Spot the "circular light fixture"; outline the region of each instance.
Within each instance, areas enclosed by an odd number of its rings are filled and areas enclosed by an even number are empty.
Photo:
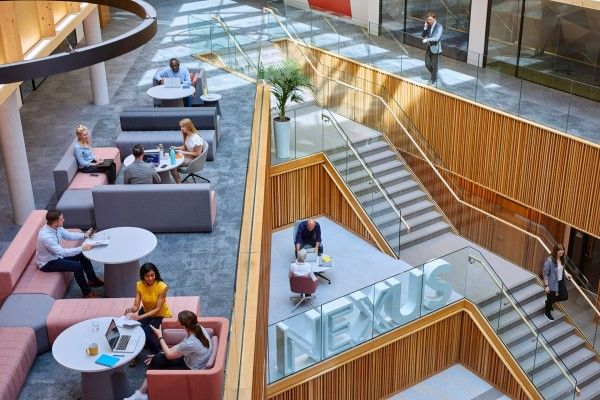
[[[133,13],[142,19],[141,23],[133,29],[121,35],[103,42],[76,49],[67,53],[61,53],[39,58],[4,64],[0,64],[0,84],[18,82],[65,72],[78,69],[97,64],[124,54],[138,48],[152,39],[156,33],[157,29],[156,11],[152,6],[141,0],[96,0],[89,3],[114,7]],[[19,2],[28,0],[15,0]]]

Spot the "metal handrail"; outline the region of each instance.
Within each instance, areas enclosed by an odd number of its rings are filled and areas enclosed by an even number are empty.
[[[235,46],[245,59],[247,63],[257,70],[259,69],[254,64],[250,58],[242,48],[235,36],[230,30],[229,28],[222,18],[218,15],[213,15],[212,18],[220,24],[222,28],[228,36],[228,37],[232,39]]]
[[[384,99],[380,96],[366,91],[334,78],[323,75],[313,64],[309,57],[302,52],[301,46],[295,38],[290,33],[279,19],[279,17],[269,8],[263,6],[263,12],[267,12],[271,13],[277,22],[282,28],[290,40],[299,47],[302,54],[316,74],[325,79],[328,79],[342,85],[374,97],[378,99],[382,103],[399,125],[421,155],[423,159],[427,162],[454,198],[458,202],[495,220],[501,223],[511,227],[538,241],[548,254],[552,253],[546,245],[539,237],[525,230],[490,213],[462,200],[455,192],[438,170],[395,114]],[[596,306],[590,301],[588,297],[584,295],[586,301],[600,318],[600,312]],[[572,278],[571,281],[579,292],[583,294],[583,291]]]
[[[475,256],[469,254],[469,261],[476,261],[481,264],[489,275],[500,289],[502,293],[509,301],[527,327],[541,344],[561,371],[573,386],[578,397],[580,393],[580,390],[577,386],[577,382],[567,373],[561,364],[547,346],[545,342],[538,339],[540,335],[532,326],[521,310],[521,307],[516,304],[507,291],[505,285],[497,279],[496,274],[488,265]]]

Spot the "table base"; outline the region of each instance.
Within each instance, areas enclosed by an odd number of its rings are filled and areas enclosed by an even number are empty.
[[[184,105],[183,99],[181,98],[177,99],[162,99],[161,102],[161,106],[164,107],[183,107]]]
[[[133,297],[135,294],[136,283],[139,279],[139,273],[140,265],[138,260],[127,262],[128,263],[110,264],[105,264],[104,269],[104,292],[106,297]]]
[[[81,372],[81,396],[82,400],[121,400],[126,397],[131,395],[131,391],[128,378],[125,369],[125,365],[105,371],[99,372]]]
[[[162,171],[158,172],[158,174],[161,179],[161,184],[170,184],[172,183],[171,179],[171,175],[170,170],[166,170],[168,171]]]

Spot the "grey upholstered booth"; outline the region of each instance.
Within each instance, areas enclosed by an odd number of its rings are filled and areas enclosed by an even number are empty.
[[[143,228],[155,232],[211,232],[216,216],[216,193],[210,190],[210,184],[183,184],[170,184],[154,185],[150,184],[132,185],[101,185],[93,188],[92,192],[96,225],[99,230],[120,226],[130,226]]]
[[[46,326],[46,320],[55,300],[50,296],[46,294],[28,293],[12,293],[6,300],[0,310],[0,327],[29,327],[34,330],[36,338],[38,355],[50,348]]]
[[[93,201],[91,191],[91,189],[67,189],[60,198],[56,206],[56,208],[63,213],[65,220],[65,226],[71,228],[76,228],[85,229],[95,225],[95,219]]]
[[[179,125],[180,119],[190,118],[201,135],[209,145],[207,160],[214,160],[220,134],[220,118],[217,114],[215,107],[188,108],[184,107],[153,108],[148,107],[128,107],[123,110],[120,116],[121,132],[117,139],[117,145],[123,158],[130,154],[132,147],[136,144],[141,144],[145,149],[154,148],[160,143],[167,148],[172,145],[182,145],[182,137]]]

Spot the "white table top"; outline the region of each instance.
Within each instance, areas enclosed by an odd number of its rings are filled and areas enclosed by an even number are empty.
[[[116,264],[125,263],[138,260],[153,251],[157,244],[156,236],[151,232],[142,228],[132,227],[116,227],[97,232],[91,240],[99,240],[108,238],[109,244],[105,246],[98,246],[87,251],[83,251],[84,256],[91,260],[106,264]]]
[[[222,97],[220,94],[216,93],[210,93],[200,96],[200,98],[204,101],[219,101]]]
[[[190,85],[190,87],[186,88],[165,88],[164,85],[159,85],[151,87],[147,90],[147,94],[152,97],[156,99],[165,100],[172,100],[184,98],[193,95],[195,92],[195,87]]]
[[[82,372],[97,372],[109,370],[120,366],[127,363],[140,353],[145,344],[145,339],[143,329],[139,326],[131,328],[119,328],[120,332],[135,335],[131,340],[138,340],[133,353],[117,353],[124,356],[118,358],[121,360],[113,367],[107,367],[95,363],[95,360],[102,354],[106,354],[113,355],[105,335],[107,329],[113,317],[101,317],[80,322],[68,328],[59,335],[52,346],[52,354],[56,361],[65,367],[74,370]],[[90,343],[97,343],[99,352],[97,356],[88,356],[85,351]],[[99,329],[95,332],[92,331],[92,321],[98,321]]]
[[[163,162],[158,166],[154,167],[155,171],[159,173],[173,169],[178,167],[182,164],[184,160],[184,156],[181,154],[176,154],[176,162],[174,165],[170,164],[170,158],[168,153],[164,154]],[[129,166],[133,162],[135,158],[134,158],[133,154],[131,154],[125,158],[123,162],[123,166],[125,167]],[[162,165],[165,165],[165,167],[161,168]]]
[[[317,261],[314,261],[312,271],[315,272],[326,272],[332,269],[334,265],[332,260],[328,263],[325,265],[319,265],[319,258],[317,258]]]

